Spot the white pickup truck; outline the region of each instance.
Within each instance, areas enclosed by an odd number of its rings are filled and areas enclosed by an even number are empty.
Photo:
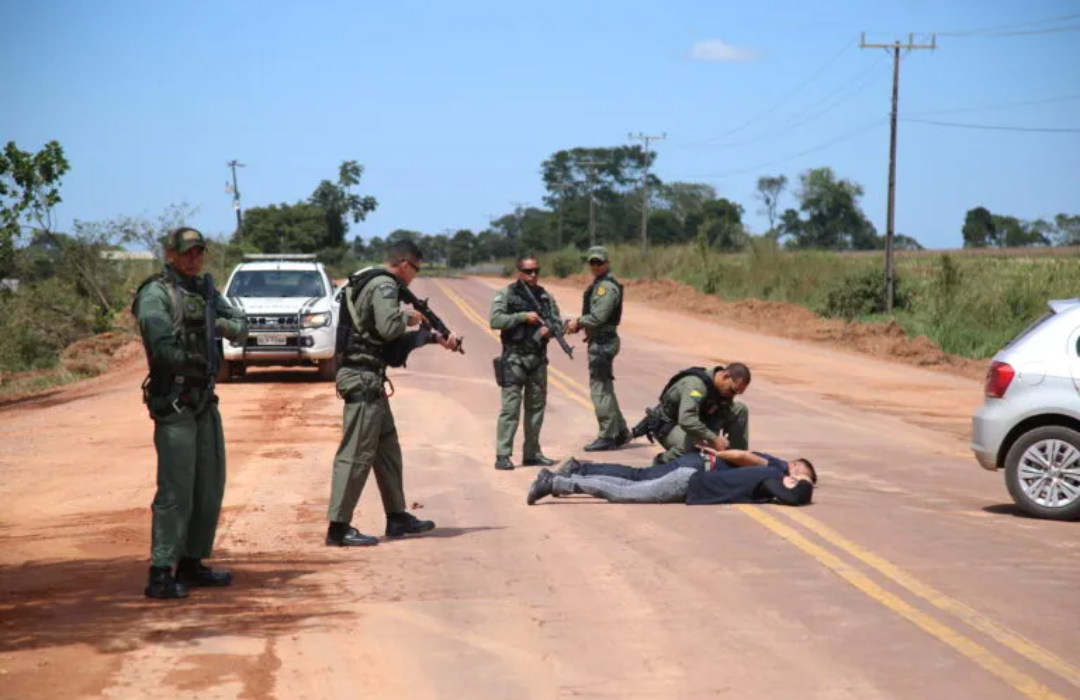
[[[290,366],[317,366],[322,380],[333,381],[337,371],[335,351],[338,306],[335,300],[335,288],[322,263],[317,262],[315,255],[287,254],[244,255],[244,259],[232,272],[222,293],[233,306],[242,310],[247,316],[249,335],[245,343],[224,342],[224,360],[219,377],[219,382],[242,377],[249,365]]]

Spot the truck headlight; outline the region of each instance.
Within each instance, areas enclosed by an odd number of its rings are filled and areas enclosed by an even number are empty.
[[[303,316],[302,321],[302,328],[319,328],[329,325],[331,321],[331,314],[324,312],[325,313],[308,314]]]

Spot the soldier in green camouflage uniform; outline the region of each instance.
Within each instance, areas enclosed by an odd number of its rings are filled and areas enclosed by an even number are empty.
[[[495,469],[503,470],[515,469],[511,459],[514,438],[519,422],[524,397],[524,426],[523,466],[551,466],[555,462],[541,453],[540,433],[544,418],[547,393],[547,348],[551,335],[541,318],[541,313],[552,322],[562,325],[558,304],[538,283],[540,269],[536,258],[524,257],[517,261],[518,281],[497,292],[490,310],[490,328],[500,331],[503,350],[501,357],[496,360],[497,381],[501,389],[502,406],[497,422]],[[542,308],[538,313],[522,286],[526,285]]]
[[[623,288],[610,272],[608,252],[604,247],[596,246],[589,249],[586,257],[595,280],[584,293],[582,316],[567,323],[567,333],[575,333],[584,328],[589,351],[590,392],[599,426],[599,434],[596,440],[584,447],[584,451],[599,451],[615,449],[630,441],[630,432],[618,404],[614,389],[613,361],[621,348],[617,328],[621,320],[623,305]]]
[[[735,397],[745,392],[751,380],[751,373],[746,365],[737,362],[707,370],[695,367],[675,375],[661,394],[660,409],[673,427],[658,440],[667,451],[658,457],[660,462],[668,462],[704,443],[716,450],[734,449],[748,450],[748,409],[745,404],[735,401]]]
[[[153,502],[151,568],[145,595],[154,598],[182,598],[191,586],[226,586],[232,584],[232,574],[204,566],[201,560],[211,555],[226,479],[225,447],[222,424],[208,367],[205,308],[206,278],[200,276],[205,248],[204,236],[190,227],[171,231],[166,244],[167,264],[163,272],[148,278],[139,288],[132,309],[137,320],[149,366],[149,376],[144,385],[144,398],[154,423],[154,442],[157,453],[157,491]],[[243,342],[247,334],[246,318],[219,294],[215,295],[215,332],[230,340]]]
[[[326,541],[327,546],[370,546],[378,543],[377,538],[359,532],[351,523],[357,503],[373,465],[386,517],[386,537],[395,537],[426,532],[435,528],[434,522],[417,518],[407,511],[403,485],[403,458],[394,419],[384,387],[393,344],[437,342],[451,351],[458,347],[458,339],[405,330],[420,324],[424,319],[418,311],[400,309],[399,289],[408,285],[419,275],[422,252],[412,241],[404,240],[390,246],[385,267],[370,268],[354,275],[343,295],[342,313],[350,313],[353,329],[346,344],[337,377],[337,393],[344,399],[342,439],[334,459]]]

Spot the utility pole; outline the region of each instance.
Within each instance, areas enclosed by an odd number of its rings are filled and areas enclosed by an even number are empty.
[[[240,242],[243,234],[242,225],[242,213],[240,199],[240,193],[238,189],[236,170],[237,167],[244,167],[246,166],[234,159],[227,163],[227,167],[231,167],[232,177],[232,186],[231,190],[233,197],[233,206],[236,213],[237,221],[237,226],[234,238],[236,242]]]
[[[892,106],[890,120],[891,131],[890,140],[890,158],[889,165],[885,270],[885,300],[886,312],[891,315],[893,308],[895,274],[894,259],[896,166],[898,93],[900,54],[902,49],[908,51],[919,49],[936,49],[936,34],[931,36],[931,44],[915,44],[913,35],[909,34],[907,44],[896,41],[891,44],[866,44],[864,32],[860,41],[860,48],[882,48],[892,53],[894,61],[892,95]]]
[[[642,214],[641,237],[641,255],[643,260],[647,258],[648,245],[647,228],[649,201],[649,143],[653,140],[662,140],[666,139],[666,132],[658,136],[650,136],[639,132],[637,135],[631,134],[628,135],[630,139],[642,140],[644,143],[644,168],[642,190]]]
[[[559,182],[551,184],[551,189],[559,191],[557,207],[558,226],[557,227],[557,250],[561,250],[563,246],[563,206],[564,192],[578,183],[570,182]]]
[[[590,247],[596,246],[595,227],[595,208],[594,185],[597,166],[606,165],[607,161],[581,160],[580,165],[588,169],[589,213],[589,225]]]

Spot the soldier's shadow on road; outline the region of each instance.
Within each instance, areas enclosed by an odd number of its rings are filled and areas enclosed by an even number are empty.
[[[420,535],[397,538],[385,538],[380,541],[380,544],[392,544],[413,541],[423,539],[448,539],[479,532],[506,529],[506,526],[476,526],[474,527],[438,527],[433,531]]]
[[[325,618],[341,619],[352,614],[338,607],[340,596],[308,577],[330,566],[350,565],[347,560],[307,557],[294,559],[277,556],[229,558],[227,567],[237,575],[235,586],[219,589],[194,589],[187,599],[161,601],[144,598],[142,591],[146,581],[148,562],[142,557],[34,562],[22,565],[0,566],[0,653],[84,643],[104,653],[117,653],[164,641],[182,644],[209,637],[238,635],[260,638],[294,632],[308,625],[326,626]]]

